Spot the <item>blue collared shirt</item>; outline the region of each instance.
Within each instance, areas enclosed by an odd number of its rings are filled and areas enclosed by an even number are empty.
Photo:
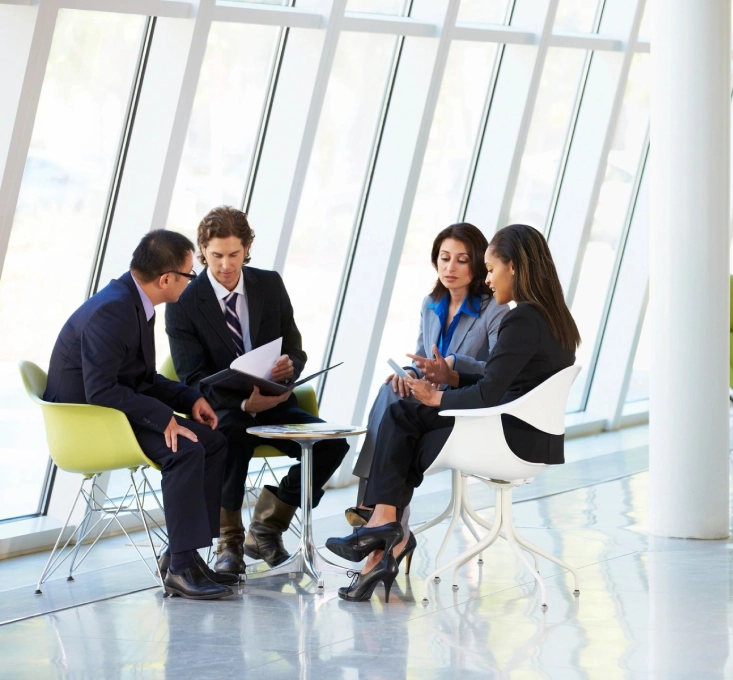
[[[146,316],[146,320],[150,321],[155,312],[154,306],[152,302],[146,294],[133,275],[132,277],[141,299]]]
[[[450,299],[450,295],[446,294],[437,302],[432,302],[428,305],[428,309],[432,309],[438,317],[440,321],[440,333],[437,344],[441,356],[445,357],[453,337],[456,328],[462,315],[466,314],[475,318],[480,317],[481,296],[475,296],[469,300],[469,295],[465,297],[459,309],[452,320],[446,331],[445,327],[448,316]]]

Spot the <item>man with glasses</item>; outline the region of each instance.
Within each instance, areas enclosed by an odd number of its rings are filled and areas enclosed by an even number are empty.
[[[263,396],[257,387],[249,395],[199,384],[202,379],[229,367],[236,357],[281,337],[283,354],[272,371],[272,379],[280,382],[297,380],[307,359],[295,321],[289,296],[278,273],[248,266],[254,236],[244,212],[223,206],[210,210],[198,227],[199,258],[207,269],[185,290],[177,304],[166,307],[166,326],[176,373],[185,384],[201,390],[219,416],[219,429],[227,436],[229,452],[224,479],[215,571],[222,573],[239,574],[245,571],[244,555],[265,561],[273,567],[289,557],[281,539],[300,503],[300,464],[293,465],[277,486],[266,485],[261,491],[246,538],[242,521],[242,509],[248,465],[260,440],[246,431],[251,426],[323,422],[300,408],[291,391],[279,396]],[[349,450],[345,439],[323,441],[315,444],[313,462],[313,506],[317,505],[323,494],[323,487]],[[292,458],[300,459],[300,447],[293,441],[273,440],[268,443]]]
[[[218,419],[207,400],[196,390],[165,378],[156,372],[154,338],[155,306],[161,303],[174,303],[196,275],[192,271],[194,245],[186,237],[175,232],[160,230],[147,233],[134,251],[129,271],[90,298],[75,311],[61,330],[51,357],[45,399],[52,402],[85,403],[117,409],[126,414],[143,453],[162,467],[162,490],[170,548],[161,559],[161,573],[165,572],[166,593],[192,599],[216,599],[232,595],[232,590],[226,585],[239,579],[214,573],[198,554],[197,549],[210,546],[218,531],[221,484],[227,453],[226,438],[216,430]],[[192,414],[189,421],[174,412]]]

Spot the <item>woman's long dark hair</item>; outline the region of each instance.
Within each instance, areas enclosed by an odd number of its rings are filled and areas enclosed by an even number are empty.
[[[565,349],[575,350],[581,342],[580,335],[574,320],[565,302],[561,284],[547,243],[543,235],[532,227],[520,224],[514,224],[499,230],[493,237],[488,247],[493,255],[497,257],[506,265],[511,261],[514,268],[514,275],[512,289],[513,298],[518,303],[527,303],[536,307],[544,316],[554,337],[558,339]]]
[[[469,303],[474,296],[490,298],[493,294],[490,288],[485,284],[485,271],[484,254],[488,246],[488,241],[482,232],[475,226],[469,223],[464,222],[451,225],[440,232],[434,240],[431,253],[431,259],[433,266],[437,272],[438,260],[442,244],[447,239],[452,239],[463,243],[469,256],[472,280],[469,285],[468,293]],[[438,277],[430,294],[434,301],[438,301],[449,292]]]

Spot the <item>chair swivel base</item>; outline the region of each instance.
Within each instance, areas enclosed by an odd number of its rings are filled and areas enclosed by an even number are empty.
[[[547,593],[545,584],[536,567],[536,555],[539,555],[559,565],[573,574],[575,581],[574,595],[578,597],[580,593],[580,577],[577,571],[566,563],[551,555],[518,534],[512,518],[512,489],[524,481],[504,482],[497,480],[485,481],[496,493],[496,516],[488,534],[474,546],[453,560],[437,569],[426,578],[424,584],[425,596],[421,603],[426,606],[430,603],[427,594],[431,579],[439,580],[439,574],[454,567],[453,591],[458,591],[457,577],[459,569],[471,559],[492,545],[501,533],[516,555],[534,577],[541,589],[542,611],[547,611]],[[534,566],[523,551],[529,552],[535,559]]]

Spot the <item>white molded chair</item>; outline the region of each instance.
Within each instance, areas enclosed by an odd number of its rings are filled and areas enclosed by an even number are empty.
[[[570,388],[580,370],[580,366],[572,366],[557,373],[527,394],[512,402],[491,408],[441,411],[441,415],[456,417],[452,433],[430,469],[449,469],[480,478],[496,491],[495,516],[493,524],[480,523],[490,528],[488,535],[455,559],[438,568],[425,579],[423,605],[428,603],[427,593],[431,581],[450,568],[454,568],[453,589],[457,591],[457,576],[459,568],[493,544],[501,532],[520,560],[533,575],[541,589],[543,611],[547,610],[546,586],[537,568],[537,554],[569,570],[575,578],[575,596],[579,595],[580,579],[575,569],[526,540],[517,533],[512,517],[512,492],[513,488],[530,482],[550,465],[526,462],[515,455],[507,444],[502,427],[501,414],[509,414],[547,433],[561,435],[565,433],[564,420],[566,404]],[[532,553],[535,558],[534,566],[522,550]],[[473,519],[481,519],[474,513],[469,513]]]

